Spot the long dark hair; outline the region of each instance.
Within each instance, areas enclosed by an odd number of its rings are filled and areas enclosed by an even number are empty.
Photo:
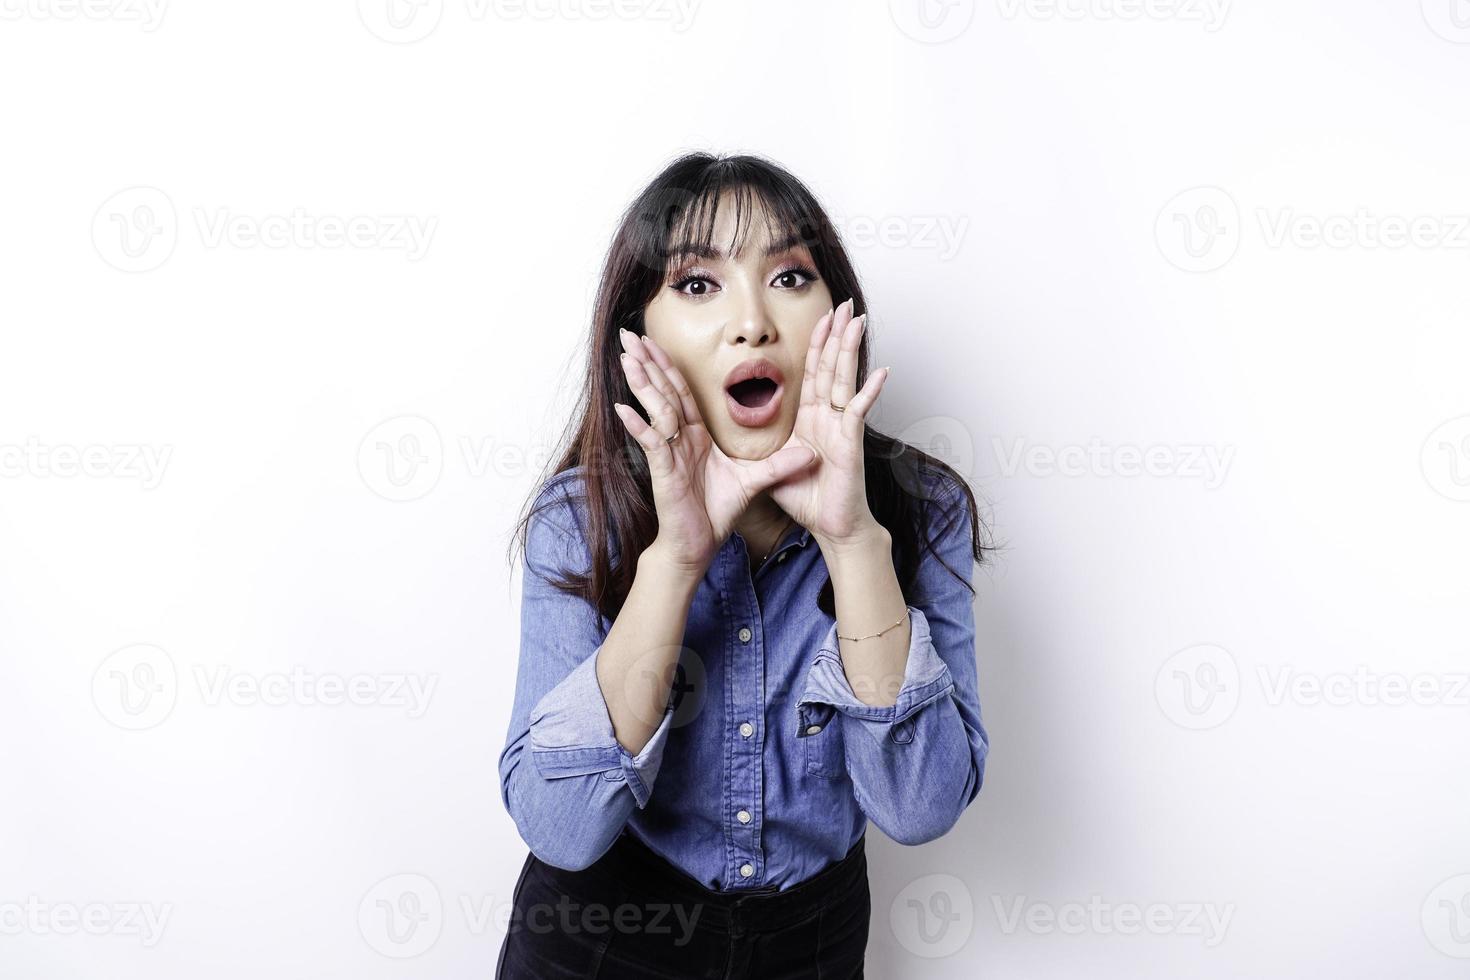
[[[582,466],[582,490],[575,498],[590,559],[588,571],[564,570],[556,588],[585,597],[607,620],[615,619],[630,590],[637,567],[636,559],[657,535],[657,519],[645,454],[613,410],[615,400],[641,409],[620,367],[619,328],[643,335],[643,312],[669,276],[672,257],[691,247],[710,247],[721,195],[729,191],[736,210],[736,250],[752,215],[763,210],[772,226],[772,240],[793,234],[809,251],[819,277],[825,281],[835,304],[853,296],[855,315],[867,309],[857,275],[827,215],[810,191],[792,173],[756,155],[718,156],[700,152],[683,155],[667,166],[626,209],[607,255],[592,317],[585,382],[556,460],[530,497],[531,508],[519,520],[513,543],[525,546],[531,517],[557,500],[534,506],[556,474]],[[983,564],[988,552],[973,490],[961,475],[943,461],[866,425],[864,434],[865,476],[868,504],[876,520],[890,531],[897,577],[910,603],[923,548],[934,551],[926,532],[931,504],[939,504],[951,516],[936,540],[960,514],[952,499],[969,512],[973,558]],[[869,372],[869,341],[865,330],[859,351],[856,388],[861,388]],[[819,593],[818,608],[835,619],[830,576]],[[968,585],[969,570],[949,569]]]

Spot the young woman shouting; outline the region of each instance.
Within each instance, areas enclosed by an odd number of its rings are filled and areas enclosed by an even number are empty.
[[[890,372],[870,369],[867,318],[855,272],[827,215],[797,178],[762,158],[690,154],[669,165],[628,208],[609,253],[594,313],[586,381],[572,438],[523,523],[525,550],[520,658],[512,718],[499,766],[503,801],[529,847],[497,973],[501,978],[861,978],[871,910],[863,843],[869,819],[893,840],[914,846],[946,834],[981,788],[988,746],[977,695],[972,571],[985,556],[973,491],[942,461],[873,430],[866,422]]]

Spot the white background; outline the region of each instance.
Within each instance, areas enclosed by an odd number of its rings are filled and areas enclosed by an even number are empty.
[[[505,561],[510,528],[566,418],[602,255],[621,208],[670,158],[692,148],[767,154],[810,183],[846,235],[869,294],[878,363],[894,365],[875,424],[948,456],[979,488],[1005,551],[976,575],[980,693],[993,748],[984,789],[949,836],[913,849],[868,831],[874,904],[868,975],[875,978],[1462,977],[1470,954],[1470,698],[1466,636],[1470,582],[1470,325],[1467,321],[1470,8],[1463,0],[1210,3],[1203,0],[755,3],[488,6],[476,0],[433,0],[394,23],[385,4],[0,0],[3,157],[0,427],[0,973],[9,978],[490,977],[524,847],[500,802],[497,777],[517,659],[519,572]],[[334,685],[367,684],[362,704],[319,704]],[[386,924],[419,901],[418,928]]]

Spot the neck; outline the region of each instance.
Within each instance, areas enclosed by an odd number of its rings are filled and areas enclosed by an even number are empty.
[[[758,561],[776,547],[792,525],[789,516],[764,493],[754,499],[744,514],[736,523],[735,529],[745,541],[752,560]]]

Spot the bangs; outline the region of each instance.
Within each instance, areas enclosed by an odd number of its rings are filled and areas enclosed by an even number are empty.
[[[671,202],[665,213],[668,219],[656,248],[665,275],[689,258],[712,260],[724,254],[733,259],[744,247],[756,220],[763,222],[767,233],[769,251],[778,252],[797,246],[806,246],[817,260],[821,244],[817,230],[822,224],[804,211],[799,203],[772,189],[759,188],[747,183],[732,185],[715,182],[686,196],[683,202]],[[728,193],[725,205],[734,207],[734,233],[730,241],[714,241],[721,203]]]

